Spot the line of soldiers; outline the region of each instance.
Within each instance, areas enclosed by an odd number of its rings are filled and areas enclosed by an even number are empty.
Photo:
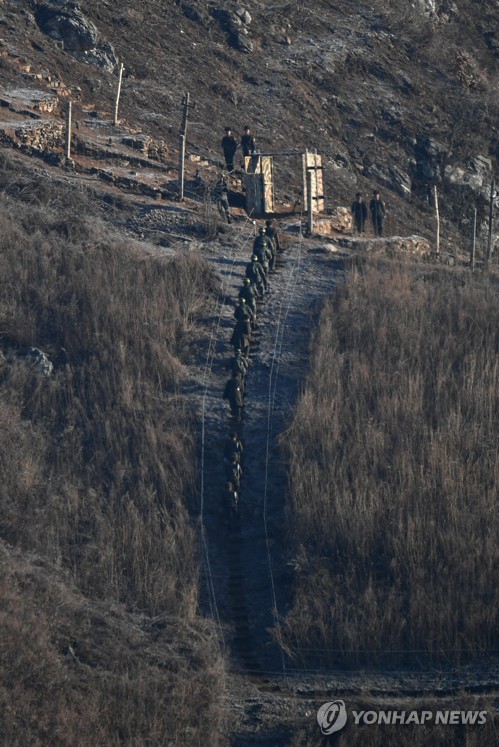
[[[243,283],[238,293],[238,300],[234,313],[236,321],[230,342],[234,349],[234,354],[230,361],[231,378],[227,381],[222,397],[228,401],[232,418],[240,424],[243,415],[246,375],[248,370],[250,346],[254,340],[254,331],[258,329],[257,320],[258,304],[269,290],[268,276],[276,270],[277,256],[282,250],[277,230],[274,226],[272,220],[267,220],[265,228],[261,227],[254,240],[251,258],[246,268]],[[223,455],[226,461],[226,491],[224,502],[229,505],[231,518],[237,517],[239,499],[239,488],[242,475],[241,460],[243,445],[234,431]]]

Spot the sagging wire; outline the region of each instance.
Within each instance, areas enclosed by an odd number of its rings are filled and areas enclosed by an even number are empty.
[[[280,627],[280,617],[278,608],[276,590],[269,539],[267,510],[268,506],[268,493],[270,452],[279,366],[279,362],[282,350],[286,320],[293,302],[297,284],[298,272],[301,263],[303,236],[302,231],[302,221],[300,215],[300,228],[298,248],[286,287],[285,297],[289,300],[283,315],[283,308],[284,304],[282,300],[279,309],[273,354],[269,378],[269,385],[267,415],[267,429],[265,462],[264,485],[263,516],[266,549],[271,583],[273,613],[278,626]],[[286,663],[282,646],[280,646],[282,670],[286,675]]]

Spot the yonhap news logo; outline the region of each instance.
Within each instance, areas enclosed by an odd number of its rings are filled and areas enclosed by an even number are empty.
[[[350,711],[351,721],[355,725],[371,725],[378,724],[403,726],[408,725],[426,725],[430,724],[441,725],[484,725],[487,720],[487,711],[439,710],[435,711],[425,710],[412,710],[408,711],[402,710],[352,710]],[[344,700],[335,700],[324,703],[317,712],[317,718],[322,734],[329,735],[344,728],[349,718]]]
[[[347,721],[347,715],[344,701],[340,700],[335,700],[337,701],[328,702],[322,705],[319,709],[317,715],[317,720],[323,734],[328,735],[338,731],[344,727]]]

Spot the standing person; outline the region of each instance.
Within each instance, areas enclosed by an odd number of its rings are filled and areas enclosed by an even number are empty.
[[[220,214],[224,216],[229,224],[232,223],[232,217],[230,211],[228,196],[229,188],[228,178],[223,172],[215,185],[212,193],[214,202],[216,202]]]
[[[241,139],[241,147],[243,156],[249,156],[256,152],[256,145],[255,140],[252,134],[249,126],[245,126],[243,132]]]
[[[381,200],[379,191],[375,190],[373,193],[373,198],[370,202],[370,209],[374,232],[375,236],[381,237],[383,233],[383,222],[385,218],[386,212],[384,203]]]
[[[359,233],[364,233],[365,226],[365,222],[367,218],[367,207],[365,203],[362,198],[363,196],[361,192],[356,192],[356,198],[352,205],[351,210],[353,217],[355,230]]]
[[[237,142],[232,133],[231,128],[227,127],[225,129],[225,135],[222,139],[221,144],[224,155],[227,171],[231,174],[234,170],[234,159],[238,146]]]

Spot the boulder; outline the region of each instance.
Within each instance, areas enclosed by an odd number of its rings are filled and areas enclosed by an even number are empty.
[[[330,210],[327,218],[323,217],[314,217],[314,234],[325,235],[331,235],[339,233],[344,233],[351,232],[352,228],[352,217],[350,209],[346,207],[342,207],[338,206]]]
[[[58,2],[54,1],[37,6],[35,17],[36,22],[41,30],[53,39],[63,43],[64,49],[77,59],[88,62],[111,72],[116,68],[118,61],[111,44],[101,40],[96,26],[84,16],[77,2]]]

